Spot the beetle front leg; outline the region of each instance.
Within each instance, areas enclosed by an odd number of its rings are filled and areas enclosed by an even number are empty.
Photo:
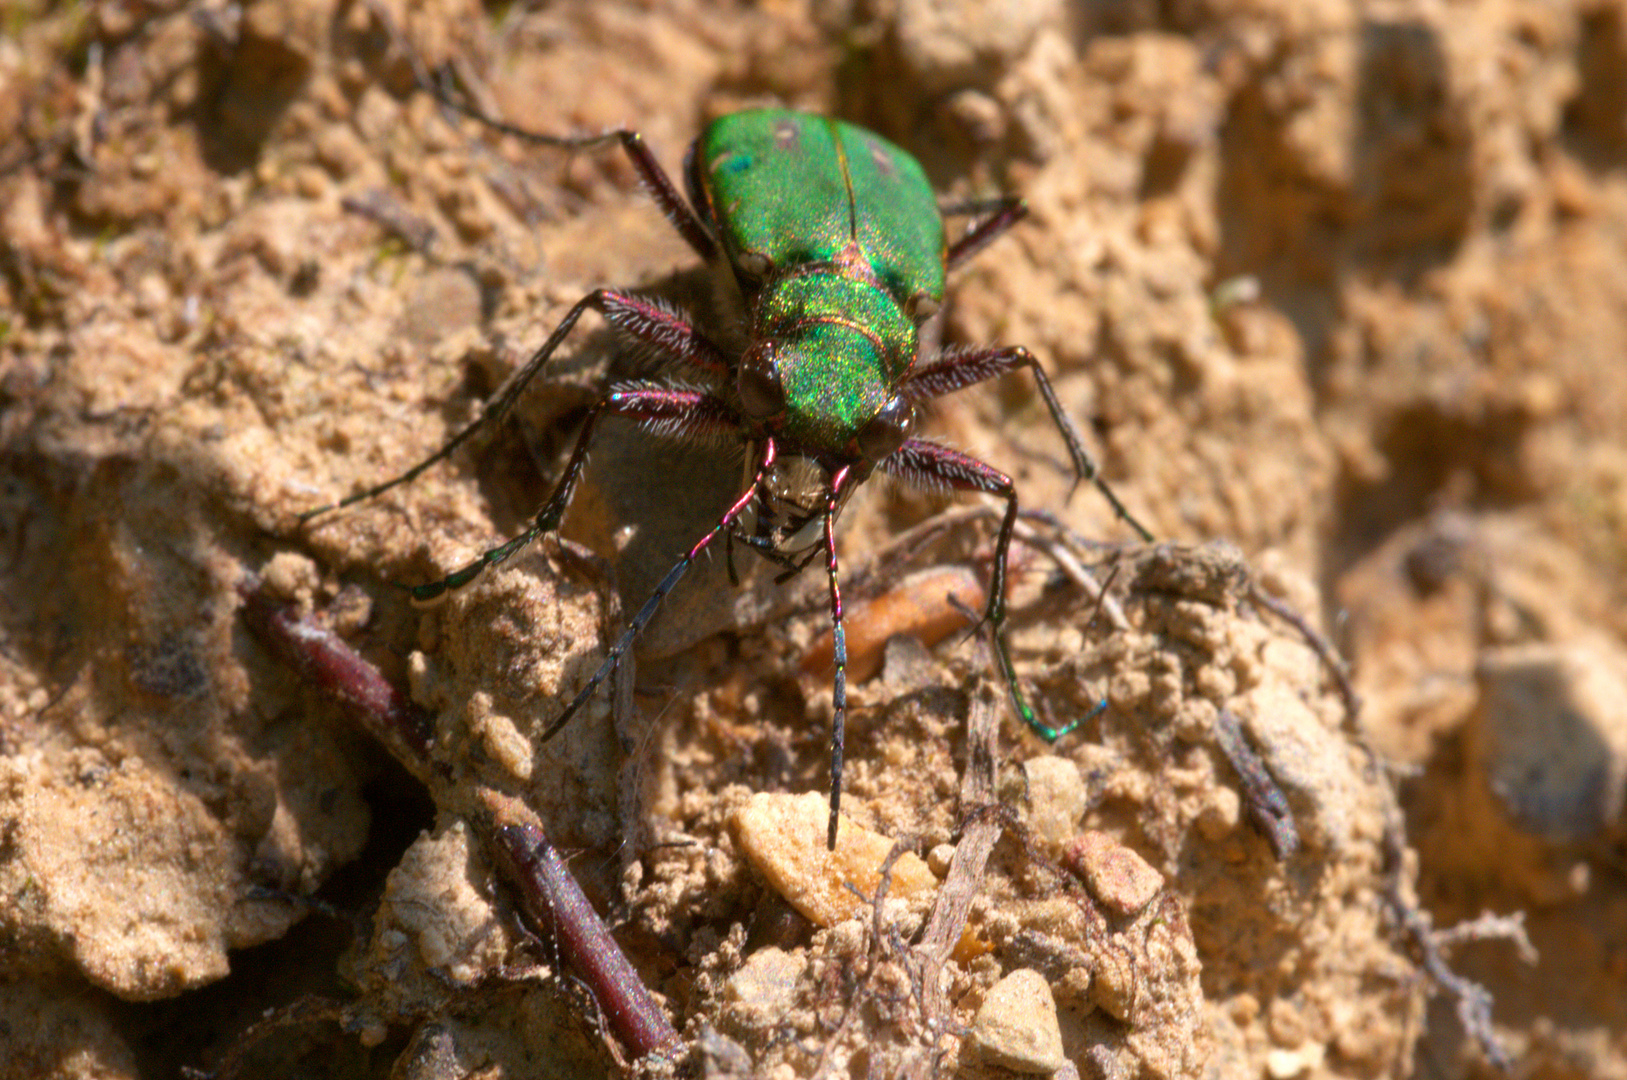
[[[830,806],[827,842],[828,850],[835,851],[837,840],[845,738],[846,687],[847,654],[842,601],[840,591],[834,525],[844,488],[852,474],[849,467],[844,466],[832,475],[828,491],[824,516],[824,545],[827,556],[828,589],[832,627],[833,659],[834,663]]]
[[[1009,553],[1018,516],[1018,492],[1009,477],[985,463],[953,449],[923,439],[911,438],[897,451],[880,462],[878,467],[887,474],[918,487],[982,493],[1004,498],[1006,507],[997,537],[984,622],[988,624],[999,666],[1019,718],[1045,740],[1052,743],[1076,729],[1088,716],[1056,729],[1040,721],[1020,688],[1004,631],[1007,614],[1007,584]]]
[[[1032,372],[1043,400],[1068,449],[1079,482],[1091,481],[1111,505],[1118,517],[1132,527],[1144,542],[1153,543],[1153,534],[1131,515],[1099,471],[1038,361],[1028,349],[1020,346],[950,351],[931,363],[913,371],[904,381],[902,391],[912,402],[932,399],[997,377],[1020,368],[1026,368]]]
[[[776,460],[777,450],[773,439],[766,439],[753,480],[721,518],[668,572],[608,652],[600,666],[561,713],[542,734],[540,741],[545,742],[557,734],[609,675],[655,614],[664,598],[678,583],[698,556],[721,534],[728,534],[753,500]],[[727,406],[716,399],[708,399],[718,408],[727,410]],[[739,420],[729,411],[732,427],[738,427]],[[579,445],[579,450],[585,450],[585,445]]]

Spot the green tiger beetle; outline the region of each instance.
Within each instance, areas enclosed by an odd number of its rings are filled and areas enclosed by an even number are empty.
[[[686,201],[635,130],[577,138],[540,135],[480,116],[492,128],[546,146],[582,150],[619,144],[671,225],[732,291],[750,342],[737,354],[721,347],[685,314],[662,302],[615,289],[597,289],[577,302],[494,402],[436,453],[394,479],[302,515],[301,520],[378,495],[440,463],[484,424],[500,422],[587,310],[595,311],[614,329],[669,360],[679,380],[619,382],[591,407],[562,475],[528,529],[441,580],[409,590],[417,603],[434,603],[559,526],[580,480],[597,423],[607,414],[628,418],[661,435],[702,442],[737,439],[746,447],[746,480],[736,499],[665,575],[585,685],[543,735],[544,741],[559,731],[604,681],[691,565],[720,535],[746,543],[794,573],[824,555],[835,664],[828,845],[835,847],[843,766],[847,660],[834,525],[848,497],[876,470],[919,487],[988,494],[1005,500],[983,620],[990,629],[998,664],[1018,716],[1044,738],[1054,742],[1082,721],[1053,729],[1040,721],[1021,692],[1005,637],[1007,560],[1018,512],[1018,491],[1009,477],[973,457],[913,434],[916,405],[1021,368],[1029,370],[1071,457],[1078,481],[1093,481],[1114,509],[1145,541],[1153,539],[1104,482],[1034,355],[1022,346],[954,349],[918,364],[919,328],[943,304],[946,275],[1027,215],[1017,197],[940,210],[919,162],[894,144],[854,124],[796,111],[764,109],[727,115],[707,125],[685,158]],[[947,241],[944,214],[972,217],[963,236]]]

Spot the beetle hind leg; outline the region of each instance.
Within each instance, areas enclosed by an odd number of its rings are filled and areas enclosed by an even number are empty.
[[[718,257],[718,248],[710,232],[653,155],[639,132],[628,129],[619,129],[595,135],[561,136],[532,131],[493,117],[456,95],[445,77],[433,81],[421,72],[418,77],[419,86],[432,95],[445,108],[474,120],[488,129],[538,145],[571,151],[591,151],[619,144],[662,213],[693,250],[705,261],[712,262]]]
[[[502,391],[483,408],[480,414],[431,455],[395,477],[331,503],[302,512],[297,519],[303,522],[372,498],[411,481],[451,455],[481,429],[501,424],[535,376],[541,371],[586,311],[597,310],[611,326],[712,378],[721,378],[729,366],[722,352],[689,323],[683,315],[654,300],[614,290],[600,289],[582,298],[570,309],[547,339],[510,379]]]
[[[554,489],[525,532],[489,550],[439,581],[408,588],[415,606],[430,606],[474,582],[486,570],[508,560],[539,537],[558,528],[581,479],[598,421],[607,413],[639,421],[679,437],[708,438],[733,430],[738,422],[730,406],[706,392],[649,385],[625,385],[601,398],[584,422],[570,458]]]

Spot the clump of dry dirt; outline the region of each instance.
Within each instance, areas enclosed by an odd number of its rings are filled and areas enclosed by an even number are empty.
[[[1625,1070],[1627,627],[1627,18],[1596,2],[1366,7],[1329,1],[1186,6],[938,3],[574,5],[491,17],[469,4],[254,2],[111,4],[11,12],[0,54],[0,615],[0,1075],[130,1077],[224,1067],[238,1075],[709,1075],[1379,1076],[1484,1074],[1495,1043],[1528,1075],[1598,1077]],[[609,423],[560,541],[541,540],[435,611],[417,612],[394,584],[434,581],[530,522],[589,404],[630,360],[589,317],[510,421],[404,488],[309,522],[299,513],[397,473],[442,446],[591,288],[637,286],[704,313],[704,280],[619,153],[563,155],[492,135],[439,109],[414,72],[447,70],[483,107],[544,133],[636,126],[670,173],[705,120],[747,105],[780,102],[868,124],[917,155],[948,201],[1022,193],[1032,216],[955,276],[935,341],[1028,345],[1122,499],[1170,547],[1129,547],[1105,500],[1074,481],[1033,380],[1022,374],[936,402],[925,433],[995,464],[1050,521],[1025,522],[1014,560],[1013,654],[1042,719],[1089,721],[1050,746],[1011,715],[984,638],[890,639],[850,693],[844,807],[852,825],[915,853],[891,900],[804,908],[796,890],[821,884],[820,843],[795,849],[790,876],[765,863],[751,800],[826,790],[832,683],[815,657],[826,604],[818,567],[787,584],[747,551],[697,564],[624,672],[550,742],[541,739],[642,598],[739,485],[738,451],[672,448]],[[548,945],[529,941],[479,828],[486,795],[523,803],[547,829],[684,1039],[681,1052],[621,1064]],[[873,482],[847,511],[839,544],[852,619],[883,642],[921,603],[862,608],[922,566],[988,572],[995,521],[927,494]],[[348,640],[428,713],[426,755],[402,768],[250,634],[241,617],[246,577]],[[1444,955],[1493,994],[1489,1027],[1466,1037],[1424,923],[1401,924],[1417,900],[1438,925],[1524,911],[1537,962],[1483,924]],[[1269,610],[1280,599],[1336,634],[1366,707],[1356,716],[1306,635]]]

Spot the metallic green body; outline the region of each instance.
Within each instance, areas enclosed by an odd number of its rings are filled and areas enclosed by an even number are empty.
[[[752,338],[773,342],[787,405],[778,432],[800,446],[830,451],[848,450],[857,434],[897,392],[918,352],[917,326],[907,312],[935,310],[945,290],[945,235],[934,193],[918,163],[904,151],[866,129],[820,116],[772,108],[736,113],[712,122],[695,143],[690,173],[730,265],[747,278],[742,285],[754,294]]]
[[[759,253],[781,270],[804,263],[832,261],[849,242],[855,242],[875,277],[902,305],[919,292],[940,303],[945,291],[945,233],[935,194],[916,160],[892,143],[863,128],[821,116],[777,109],[739,112],[713,121],[698,138],[693,152],[717,232],[730,262],[741,266],[742,256]]]

